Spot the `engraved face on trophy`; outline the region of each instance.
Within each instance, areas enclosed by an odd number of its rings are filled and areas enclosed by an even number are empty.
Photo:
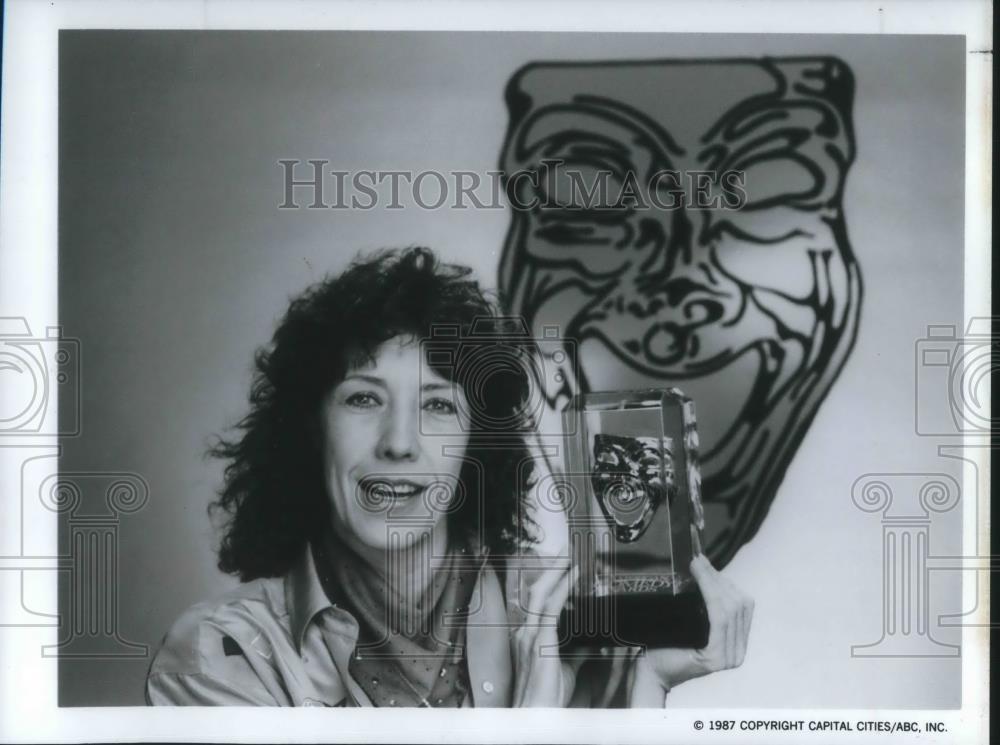
[[[595,392],[575,396],[562,412],[565,431],[574,433],[566,438],[563,506],[566,513],[571,560],[581,580],[570,600],[568,642],[585,640],[627,645],[631,642],[664,646],[696,646],[706,638],[705,608],[690,570],[691,559],[702,550],[701,532],[705,526],[698,495],[698,442],[694,403],[677,388]],[[650,618],[671,618],[670,623],[645,624]],[[614,618],[610,627],[601,624]]]
[[[593,440],[593,470],[591,476],[595,496],[604,514],[614,524],[616,541],[630,544],[642,536],[651,523],[655,511],[662,503],[671,501],[676,490],[670,438],[634,437],[606,434],[595,434]]]
[[[706,551],[720,567],[757,531],[797,448],[854,344],[860,307],[860,271],[848,240],[842,200],[847,170],[855,155],[851,115],[854,79],[848,67],[836,58],[786,58],[530,64],[513,75],[506,93],[511,120],[500,161],[514,209],[500,268],[500,287],[511,312],[524,316],[535,330],[552,324],[576,344],[578,379],[547,396],[555,409],[576,393],[676,386],[698,403]],[[742,184],[738,201],[732,201],[733,173]]]

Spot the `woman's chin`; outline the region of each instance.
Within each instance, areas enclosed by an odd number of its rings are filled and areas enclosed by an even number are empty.
[[[417,544],[429,539],[434,531],[435,523],[413,522],[408,523],[402,521],[397,525],[382,519],[375,524],[369,523],[354,525],[348,540],[349,544],[360,550],[383,550],[388,551],[408,549]]]

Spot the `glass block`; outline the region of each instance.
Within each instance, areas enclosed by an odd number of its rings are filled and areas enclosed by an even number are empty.
[[[708,622],[703,600],[689,569],[690,560],[700,552],[704,515],[701,503],[697,429],[693,402],[676,388],[588,393],[576,396],[563,411],[565,431],[571,433],[565,453],[564,496],[572,561],[581,577],[571,596],[561,622],[562,644],[570,646],[603,646],[700,647],[707,643]]]

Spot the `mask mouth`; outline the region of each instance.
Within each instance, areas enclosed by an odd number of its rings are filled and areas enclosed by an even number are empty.
[[[637,479],[624,478],[602,479],[594,477],[600,484],[595,490],[599,504],[607,517],[614,526],[616,538],[619,542],[630,543],[638,540],[647,529],[656,503],[654,501],[645,485]]]
[[[719,355],[719,351],[705,343],[705,337],[715,335],[722,338],[730,336],[726,328],[720,327],[720,322],[714,318],[701,322],[678,323],[672,320],[653,319],[645,322],[645,327],[637,324],[626,325],[627,319],[620,323],[617,330],[613,324],[607,330],[619,332],[608,337],[612,344],[622,350],[638,367],[663,374],[680,370],[703,373],[717,371],[732,359],[731,355]],[[640,333],[624,334],[625,329],[641,329]]]
[[[619,542],[630,543],[639,539],[649,527],[657,509],[664,501],[672,501],[675,485],[670,442],[669,438],[647,437],[634,437],[618,435],[598,434],[594,436],[594,466],[591,478],[595,496],[605,516],[614,528],[616,538]]]

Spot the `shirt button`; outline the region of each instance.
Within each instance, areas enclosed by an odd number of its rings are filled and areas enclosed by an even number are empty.
[[[494,684],[490,681],[483,681],[482,688],[487,694],[491,694],[494,690]]]

